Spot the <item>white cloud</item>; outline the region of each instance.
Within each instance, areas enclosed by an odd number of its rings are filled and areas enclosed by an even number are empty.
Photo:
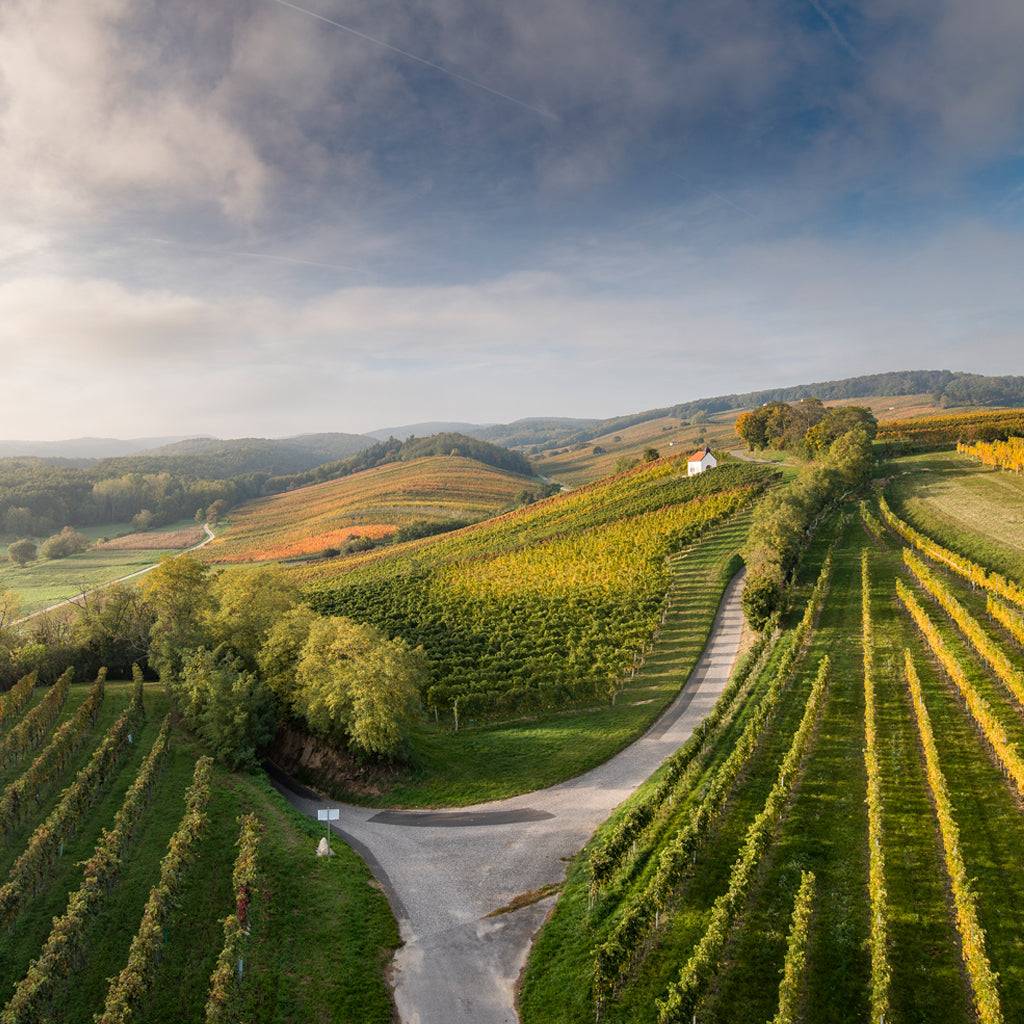
[[[248,218],[260,207],[269,172],[245,135],[211,104],[201,82],[191,82],[162,66],[155,44],[147,44],[145,28],[129,0],[100,0],[94,2],[11,0],[0,13],[0,135],[5,139],[0,155],[0,188],[10,217],[15,200],[23,215],[57,219],[75,214],[88,215],[109,204],[184,202],[214,206],[233,218]]]

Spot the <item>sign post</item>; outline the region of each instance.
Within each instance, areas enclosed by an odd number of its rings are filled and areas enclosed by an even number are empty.
[[[327,822],[327,833],[328,853],[332,853],[330,846],[330,822],[339,820],[341,811],[337,808],[320,808],[317,812],[317,816],[318,820]]]

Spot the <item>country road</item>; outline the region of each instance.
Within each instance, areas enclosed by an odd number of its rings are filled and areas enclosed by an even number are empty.
[[[316,800],[316,794],[275,782],[287,799],[312,818],[325,805],[341,808],[336,831],[360,853],[387,893],[404,942],[394,958],[392,980],[398,1013],[403,1024],[515,1024],[515,988],[533,941],[556,897],[492,918],[486,916],[517,896],[565,879],[566,859],[577,853],[614,808],[635,790],[688,737],[713,706],[727,682],[739,650],[743,621],[739,602],[743,577],[739,574],[725,591],[706,649],[679,696],[647,733],[611,760],[584,775],[541,791],[457,810],[427,811],[384,811]]]

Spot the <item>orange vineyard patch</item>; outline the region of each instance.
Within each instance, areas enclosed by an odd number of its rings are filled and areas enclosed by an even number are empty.
[[[466,458],[443,456],[390,464],[340,479],[251,502],[231,513],[229,530],[200,553],[205,560],[218,563],[237,563],[314,555],[362,536],[376,541],[417,520],[484,519],[515,504],[517,496],[531,481]]]

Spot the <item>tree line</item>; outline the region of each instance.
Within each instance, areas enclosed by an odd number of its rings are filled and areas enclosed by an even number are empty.
[[[777,447],[794,450],[811,459],[790,485],[768,494],[755,511],[744,557],[749,572],[742,600],[744,612],[751,625],[760,632],[783,607],[786,587],[823,511],[865,483],[872,463],[872,442],[878,427],[869,410],[852,406],[826,410],[813,398],[788,407],[785,403],[771,403],[752,413],[741,414],[735,429],[751,448]]]
[[[251,470],[221,478],[204,476],[202,470],[211,468],[203,452],[193,456],[132,456],[101,460],[89,466],[70,466],[42,458],[0,458],[0,531],[13,539],[45,538],[68,526],[81,527],[128,522],[139,515],[147,527],[158,527],[192,517],[208,518],[214,504],[223,512],[247,500],[339,478],[392,462],[453,453],[527,477],[534,474],[524,455],[459,434],[445,433],[426,438],[410,438],[403,442],[393,438],[372,445],[356,455],[320,465],[313,470],[282,474]]]

